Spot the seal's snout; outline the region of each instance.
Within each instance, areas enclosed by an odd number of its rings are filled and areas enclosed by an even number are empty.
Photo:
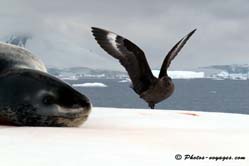
[[[81,100],[75,99],[77,100],[72,101],[71,108],[78,108],[83,107],[87,107],[87,108],[91,106],[90,102],[88,101],[90,100]]]
[[[88,118],[89,115],[91,111],[91,103],[89,99],[84,95],[74,91],[70,91],[72,92],[69,92],[64,95],[60,95],[59,102],[57,102],[61,104],[58,104],[57,108],[59,108],[58,111],[59,111],[58,114],[60,118],[60,123],[64,126],[69,126],[73,127],[74,126],[78,126],[85,122]]]
[[[84,109],[85,114],[89,114],[91,110],[91,104],[90,100],[86,97],[85,98],[81,103],[81,104]]]
[[[77,94],[73,94],[75,95],[71,97],[70,101],[72,105],[72,108],[76,108],[83,107],[89,108],[91,107],[91,103],[89,99],[89,98],[82,94],[76,93]]]
[[[73,103],[71,106],[72,109],[76,109],[83,108],[84,111],[86,112],[90,112],[91,107],[91,103],[88,98],[85,98],[81,99],[77,99],[71,103]]]
[[[86,100],[84,104],[83,102],[85,108],[90,109],[91,108],[91,104],[89,100],[87,102]]]

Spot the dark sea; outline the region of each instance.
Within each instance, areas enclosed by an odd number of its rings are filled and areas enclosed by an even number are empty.
[[[175,91],[173,95],[169,98],[156,105],[156,109],[181,110],[192,110],[196,111],[219,112],[249,114],[249,80],[222,80],[200,79],[174,79],[175,87]],[[131,83],[127,82],[121,84],[118,79],[81,79],[83,80],[71,81],[66,81],[71,84],[80,83],[91,83],[95,82],[104,83],[108,87],[74,87],[79,91],[88,96],[91,100],[93,106],[100,107],[108,107],[131,108],[148,108],[147,104],[129,87]]]

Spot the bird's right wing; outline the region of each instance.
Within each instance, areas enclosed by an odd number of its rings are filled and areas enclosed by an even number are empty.
[[[165,58],[162,64],[160,71],[159,78],[160,78],[167,75],[167,70],[170,65],[171,62],[177,55],[186,43],[188,40],[193,34],[196,30],[195,28],[194,30],[189,33],[189,34],[184,37],[176,44],[174,46],[169,52]]]
[[[137,46],[127,39],[112,32],[102,29],[94,27],[92,27],[92,32],[96,40],[101,47],[108,53],[112,56],[120,61],[120,62],[125,68],[128,73],[133,84],[133,89],[134,89],[136,93],[140,94],[144,91],[148,89],[152,82],[156,80],[152,73],[145,56],[143,51]]]

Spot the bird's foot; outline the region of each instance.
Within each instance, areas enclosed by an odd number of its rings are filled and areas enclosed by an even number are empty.
[[[154,109],[155,105],[156,104],[150,103],[149,102],[149,107],[152,109]]]

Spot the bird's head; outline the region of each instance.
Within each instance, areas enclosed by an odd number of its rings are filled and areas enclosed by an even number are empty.
[[[165,76],[160,79],[163,85],[166,86],[171,86],[173,83],[172,79],[168,76]]]

